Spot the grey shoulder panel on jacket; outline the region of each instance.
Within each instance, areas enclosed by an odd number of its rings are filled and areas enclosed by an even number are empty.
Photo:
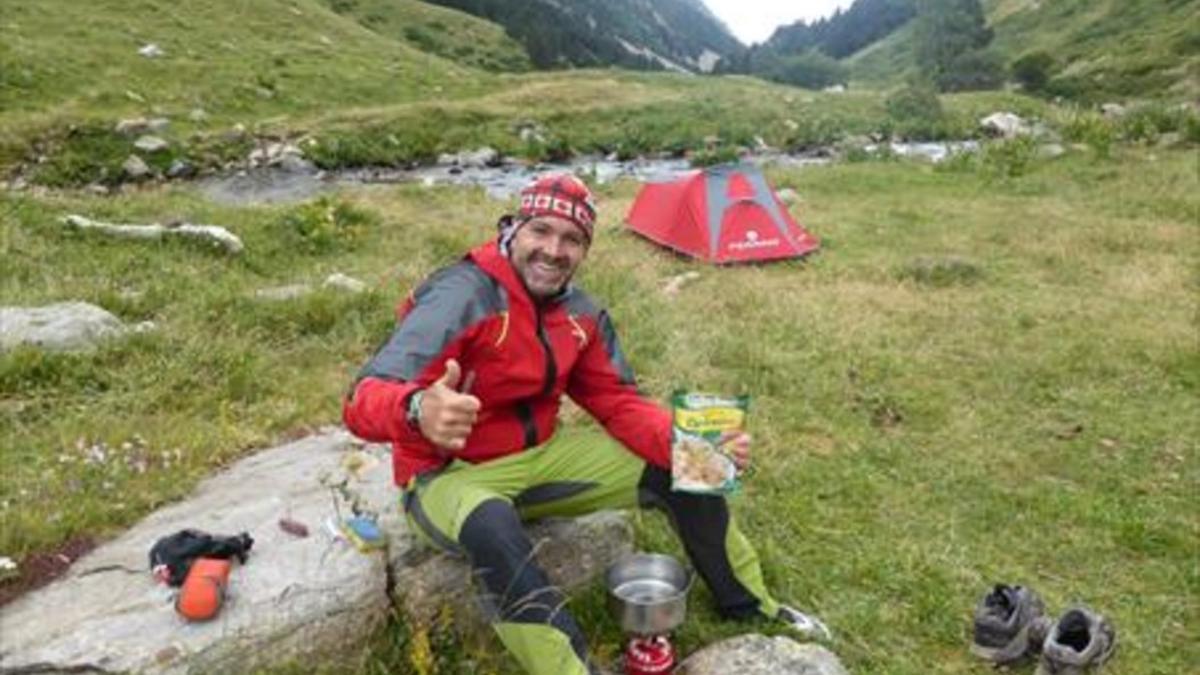
[[[564,298],[563,303],[567,312],[572,315],[577,316],[589,316],[597,319],[603,311],[603,308],[591,298],[588,294],[576,287],[572,287]]]
[[[507,310],[507,297],[500,285],[471,261],[465,260],[432,273],[414,292],[414,305],[399,322],[388,340],[359,373],[359,379],[366,377],[406,381],[414,379],[466,329],[490,316]]]

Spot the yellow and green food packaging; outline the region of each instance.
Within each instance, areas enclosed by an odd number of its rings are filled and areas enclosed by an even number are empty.
[[[726,396],[702,393],[677,391],[672,396],[672,490],[701,494],[723,494],[735,491],[740,487],[735,462],[720,446],[721,437],[727,432],[744,430],[750,399],[748,395]]]

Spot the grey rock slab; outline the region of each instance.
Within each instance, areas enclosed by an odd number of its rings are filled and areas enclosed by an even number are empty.
[[[0,352],[22,345],[31,345],[54,351],[79,351],[94,348],[100,340],[121,335],[125,329],[122,323],[117,317],[100,307],[83,302],[66,302],[38,307],[0,307]]]
[[[366,283],[353,277],[338,272],[329,275],[323,282],[323,287],[332,288],[352,293],[359,293],[364,292],[367,288]]]
[[[1066,153],[1066,151],[1062,144],[1056,143],[1047,143],[1039,146],[1037,150],[1037,157],[1044,159],[1054,159],[1060,157]]]
[[[276,301],[282,301],[295,299],[303,297],[312,293],[314,288],[307,284],[294,284],[290,285],[257,289],[254,293],[254,297],[261,300]]]
[[[1014,113],[1006,112],[997,112],[980,119],[980,126],[990,133],[1005,138],[1012,138],[1030,134],[1030,129],[1023,119]]]
[[[169,147],[169,143],[160,137],[152,135],[142,135],[134,143],[134,147],[144,152],[154,153],[165,150]]]
[[[128,118],[119,120],[115,127],[115,131],[120,134],[128,136],[139,135],[149,130],[150,125],[150,121],[142,117]]]
[[[627,513],[615,511],[602,511],[575,519],[547,519],[527,525],[537,560],[552,583],[568,593],[586,586],[602,576],[609,565],[632,551],[633,531]],[[409,548],[392,547],[391,554],[395,583],[393,594],[398,605],[411,622],[422,624],[431,622],[443,606],[452,607],[457,629],[464,634],[486,631],[486,612],[479,601],[471,570],[463,558],[435,550],[410,538]]]
[[[136,179],[141,178],[151,173],[150,167],[138,155],[129,155],[122,165],[122,170],[128,177]]]
[[[117,538],[77,561],[65,577],[0,609],[0,672],[247,672],[256,668],[361,650],[365,637],[384,622],[388,612],[386,557],[383,553],[363,553],[327,532],[322,523],[335,512],[333,498],[322,476],[344,477],[349,491],[367,508],[380,512],[380,525],[390,532],[401,526],[385,450],[379,446],[356,447],[346,431],[332,430],[256,454],[205,480],[190,498],[157,511]],[[188,624],[173,609],[172,591],[154,581],[148,570],[148,551],[157,539],[187,527],[218,534],[249,533],[256,539],[246,564],[233,566],[225,605],[214,621]],[[283,531],[277,522],[284,516],[307,525],[310,535],[301,538]],[[344,468],[350,457],[359,457],[353,473]]]
[[[836,655],[824,647],[810,643],[799,643],[785,636],[766,637],[760,634],[750,634],[727,639],[699,650],[688,657],[673,671],[678,675],[847,675],[847,672]]]

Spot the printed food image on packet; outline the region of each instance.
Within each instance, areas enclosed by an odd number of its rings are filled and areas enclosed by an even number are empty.
[[[724,432],[743,430],[749,406],[749,396],[729,397],[702,393],[676,392],[672,397],[672,490],[704,494],[716,494],[734,492],[739,486],[736,465],[717,445]]]

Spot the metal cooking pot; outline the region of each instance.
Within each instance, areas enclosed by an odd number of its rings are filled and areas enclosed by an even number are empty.
[[[628,633],[640,635],[665,635],[682,623],[686,613],[686,598],[693,576],[673,557],[660,554],[637,553],[623,557],[607,569],[604,580],[609,593],[609,605],[622,629]]]

